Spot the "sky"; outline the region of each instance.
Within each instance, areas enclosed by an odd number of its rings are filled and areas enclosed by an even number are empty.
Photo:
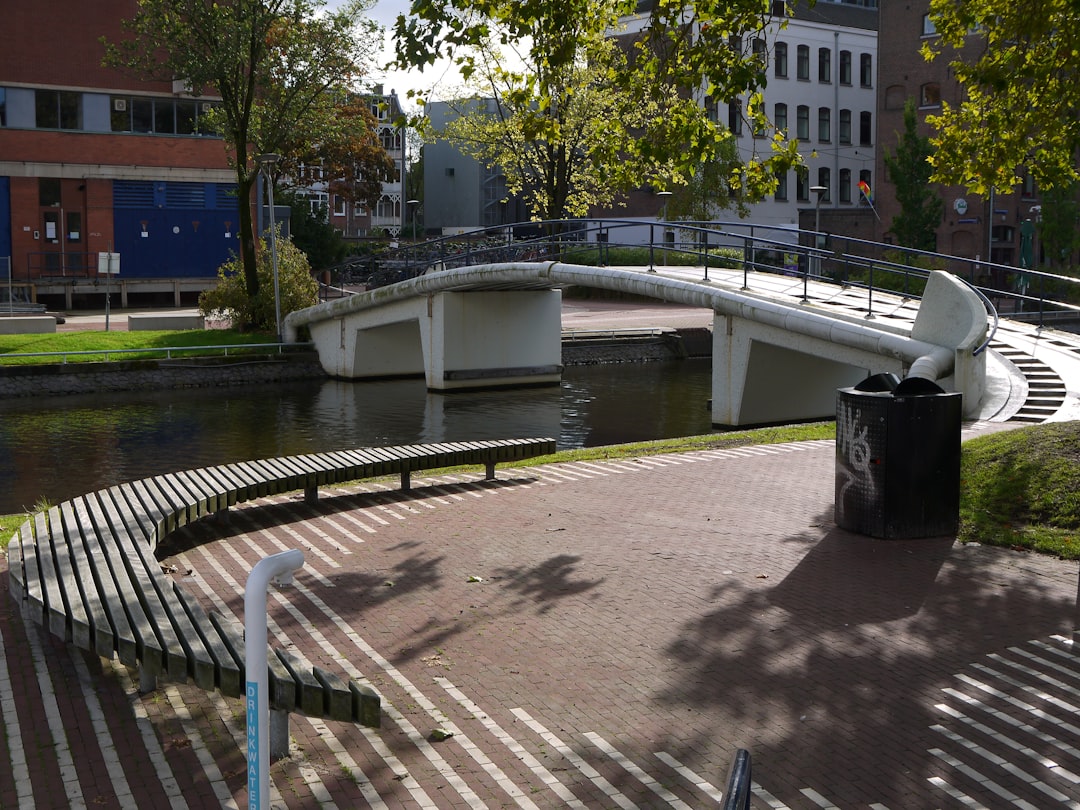
[[[395,91],[407,111],[416,111],[416,104],[405,98],[409,90],[427,90],[435,88],[432,98],[438,99],[440,88],[447,94],[462,82],[450,63],[443,61],[428,68],[423,71],[391,72],[380,71],[375,81],[381,81],[386,92]],[[379,60],[380,68],[393,58],[394,52],[392,32],[394,24],[399,14],[406,13],[410,6],[410,0],[377,0],[374,8],[367,14],[385,29],[384,46]],[[340,0],[328,0],[327,6],[332,9],[340,4]]]

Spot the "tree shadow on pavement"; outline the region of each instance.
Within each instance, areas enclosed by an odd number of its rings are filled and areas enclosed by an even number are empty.
[[[685,729],[668,741],[674,755],[692,758],[704,747],[749,748],[755,759],[755,782],[825,791],[829,800],[842,808],[876,801],[888,806],[929,806],[911,797],[927,794],[929,777],[943,768],[926,751],[948,741],[930,728],[942,719],[933,707],[958,671],[987,654],[1072,627],[1076,596],[1028,571],[1032,559],[999,549],[958,545],[950,538],[907,541],[874,540],[834,528],[809,549],[799,564],[773,588],[731,580],[716,586],[711,597],[721,605],[684,624],[666,651],[682,665],[679,679],[655,698],[666,712],[702,712],[712,720],[711,728]],[[801,800],[797,792],[780,800]]]

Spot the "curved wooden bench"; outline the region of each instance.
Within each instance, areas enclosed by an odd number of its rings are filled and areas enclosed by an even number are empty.
[[[460,465],[485,465],[487,478],[493,478],[495,465],[555,452],[553,439],[505,440],[381,447],[250,461],[161,475],[118,485],[66,501],[34,516],[20,527],[8,546],[9,574],[12,596],[34,621],[75,646],[139,669],[141,689],[154,689],[159,676],[175,682],[190,679],[202,688],[241,698],[245,685],[243,628],[215,613],[207,614],[196,600],[163,572],[153,552],[173,530],[245,500],[302,489],[308,502],[317,499],[319,486],[397,474],[404,489],[409,489],[411,472]],[[270,704],[279,724],[290,712],[380,726],[380,698],[370,687],[340,678],[276,648],[269,657]]]

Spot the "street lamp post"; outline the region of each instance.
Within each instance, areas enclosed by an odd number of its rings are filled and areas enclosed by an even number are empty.
[[[268,193],[269,205],[270,246],[273,274],[276,340],[280,344],[282,340],[279,271],[276,247],[276,229],[273,190],[273,180],[270,174],[270,168],[280,160],[280,155],[272,153],[255,155],[254,160],[265,177]]]
[[[662,236],[664,241],[663,258],[666,266],[666,253],[667,235],[668,227],[666,223],[667,217],[667,210],[668,200],[672,195],[672,191],[658,191],[655,195],[662,200],[663,204],[661,210],[660,219],[663,225],[663,229]],[[650,233],[650,263],[649,272],[656,272],[652,260],[654,238],[652,233]]]
[[[815,208],[815,236],[814,245],[815,249],[821,248],[820,225],[820,210],[821,202],[828,190],[826,186],[816,185],[810,187],[810,191],[816,195]],[[816,275],[820,275],[820,257],[815,253],[813,257]],[[804,277],[804,301],[808,299],[807,291],[806,287],[808,278]],[[807,277],[809,274],[810,265],[808,261],[807,270]]]
[[[411,208],[412,237],[415,242],[417,239],[417,214],[420,201],[416,199],[408,199],[405,204]]]

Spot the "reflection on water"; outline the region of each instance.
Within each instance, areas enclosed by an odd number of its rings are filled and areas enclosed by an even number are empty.
[[[511,390],[439,394],[427,393],[423,379],[363,383],[323,381],[245,387],[123,393],[0,402],[0,515],[20,511],[44,497],[55,502],[117,483],[170,471],[255,458],[376,445],[480,439],[554,436],[562,449],[698,434],[710,431],[710,361],[687,360],[678,362],[569,367],[560,386]]]

